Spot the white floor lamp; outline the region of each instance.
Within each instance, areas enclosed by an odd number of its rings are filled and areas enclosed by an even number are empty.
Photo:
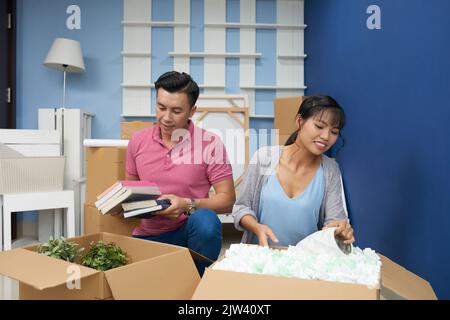
[[[85,71],[85,69],[81,47],[79,41],[63,38],[56,38],[53,43],[43,63],[47,67],[63,71],[63,97],[61,110],[62,118],[62,129],[61,154],[64,155],[64,113],[66,94],[66,72],[80,73]]]

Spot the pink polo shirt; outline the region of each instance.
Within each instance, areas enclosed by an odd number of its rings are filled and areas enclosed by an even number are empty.
[[[224,145],[218,136],[196,126],[189,120],[188,129],[180,129],[175,132],[181,141],[170,150],[164,144],[160,136],[160,129],[159,125],[139,131],[133,135],[129,142],[127,152],[126,170],[129,175],[139,176],[139,180],[150,181],[156,183],[163,194],[172,194],[185,198],[207,198],[212,185],[226,179],[232,179],[232,171]],[[185,223],[188,217],[182,213],[176,220],[161,216],[141,220],[141,225],[133,231],[133,235],[142,235],[155,236],[166,232],[175,230]]]

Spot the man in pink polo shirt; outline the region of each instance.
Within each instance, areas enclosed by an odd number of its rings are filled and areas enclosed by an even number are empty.
[[[135,133],[129,141],[126,165],[126,180],[144,180],[154,182],[160,187],[162,194],[161,199],[170,199],[172,205],[151,218],[141,220],[141,225],[133,231],[133,237],[174,244],[187,247],[213,260],[217,259],[221,249],[222,233],[221,223],[216,213],[230,213],[235,200],[235,193],[231,167],[224,146],[219,137],[194,125],[190,119],[196,110],[195,104],[199,95],[198,85],[188,74],[172,71],[161,75],[155,83],[156,93],[156,113],[157,125]],[[205,265],[197,264],[200,274],[204,271]],[[213,196],[208,196],[212,185],[215,192]]]

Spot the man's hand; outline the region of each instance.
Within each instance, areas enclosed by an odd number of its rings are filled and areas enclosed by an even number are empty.
[[[158,212],[157,215],[160,216],[164,216],[171,219],[177,219],[181,214],[185,212],[190,202],[190,200],[186,198],[181,198],[177,196],[170,194],[166,194],[168,195],[163,195],[158,198],[159,199],[169,199],[171,202],[171,204],[168,208]]]
[[[119,217],[124,218],[124,212],[123,210],[120,210],[111,212],[110,213],[111,216],[115,216]]]
[[[268,245],[268,238],[270,238],[273,242],[277,243],[278,241],[277,237],[276,236],[270,228],[266,225],[262,224],[258,224],[256,228],[256,234],[259,240],[259,245],[267,247]]]
[[[345,244],[352,244],[355,240],[352,227],[351,228],[350,222],[349,224],[347,220],[336,220],[330,222],[322,228],[322,230],[327,229],[332,227],[336,227],[337,228],[335,231],[335,236],[338,236],[345,241],[342,242]]]

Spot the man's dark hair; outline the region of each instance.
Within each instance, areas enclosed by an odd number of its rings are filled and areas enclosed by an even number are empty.
[[[171,93],[179,92],[187,94],[189,104],[191,109],[192,109],[196,102],[198,98],[199,94],[199,88],[196,82],[192,78],[189,74],[182,72],[182,73],[175,71],[170,71],[161,75],[154,84],[157,92],[160,87]]]

